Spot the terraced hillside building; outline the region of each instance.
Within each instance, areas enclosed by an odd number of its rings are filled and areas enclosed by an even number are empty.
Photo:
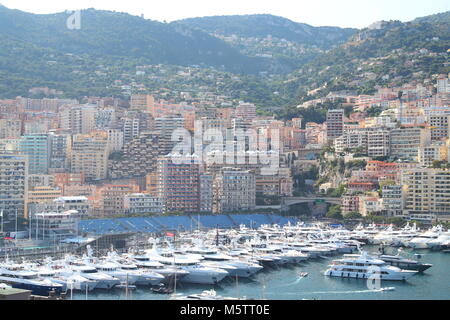
[[[134,177],[143,177],[156,170],[156,165],[158,157],[167,154],[171,151],[173,145],[171,141],[160,136],[158,132],[142,132],[138,137],[134,138],[128,143],[124,145],[123,153],[115,153],[110,156],[113,158],[108,161],[109,177],[113,179],[129,178]]]

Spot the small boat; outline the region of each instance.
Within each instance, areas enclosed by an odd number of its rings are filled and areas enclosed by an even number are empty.
[[[303,278],[308,276],[308,273],[306,272],[301,272],[300,271],[299,276]]]
[[[381,288],[380,291],[395,291],[395,287],[384,287],[386,288]]]
[[[174,290],[171,288],[164,286],[159,286],[155,288],[151,288],[151,290],[153,293],[164,294],[170,294],[174,293]]]

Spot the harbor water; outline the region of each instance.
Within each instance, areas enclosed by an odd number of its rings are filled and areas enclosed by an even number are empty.
[[[316,299],[321,300],[450,300],[450,253],[436,252],[425,250],[421,251],[408,249],[404,249],[401,255],[416,259],[413,254],[421,254],[420,262],[431,263],[434,267],[416,275],[407,281],[381,281],[381,288],[396,287],[394,291],[370,290],[367,284],[367,280],[327,277],[322,274],[333,259],[338,259],[340,255],[331,257],[309,260],[295,266],[264,270],[256,275],[251,279],[227,279],[216,286],[194,285],[179,283],[177,287],[177,293],[186,294],[200,293],[204,290],[214,289],[218,295],[226,297],[245,297],[251,299],[290,300]],[[89,292],[87,300],[167,300],[170,296],[153,293],[148,287],[139,287],[134,290],[128,290],[128,296],[124,289],[116,289],[108,291],[99,291]],[[73,292],[73,299],[86,300],[86,294]],[[377,252],[378,246],[367,246],[363,249],[372,252]],[[385,253],[397,253],[396,248],[388,248]],[[303,277],[298,276],[302,272],[307,272],[309,276]]]

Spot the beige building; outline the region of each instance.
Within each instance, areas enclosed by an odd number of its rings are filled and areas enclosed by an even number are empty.
[[[105,185],[97,190],[98,194],[97,197],[99,201],[100,206],[100,210],[104,216],[109,216],[120,215],[125,212],[125,196],[135,193],[139,193],[139,187],[136,185]]]
[[[71,105],[64,107],[60,113],[60,127],[63,129],[70,130],[74,134],[85,134],[95,130],[95,118],[97,107],[93,105]]]
[[[429,145],[420,147],[418,151],[418,160],[422,167],[431,167],[434,161],[448,161],[448,147],[449,149],[448,143],[439,141],[433,143]]]
[[[389,155],[390,151],[390,131],[387,129],[380,129],[382,128],[368,131],[367,142],[367,153],[369,157],[385,157]]]
[[[60,189],[51,187],[52,186],[37,186],[32,189],[33,190],[28,191],[28,203],[42,203],[52,201],[62,195],[62,191]]]
[[[154,107],[155,101],[153,96],[151,95],[137,94],[131,96],[130,107],[131,110],[139,110],[141,111],[150,113]]]
[[[290,170],[289,168],[279,168],[278,175],[256,175],[256,193],[267,196],[274,196],[291,197],[293,194],[293,181]]]
[[[441,114],[433,114],[428,117],[429,125],[430,123],[431,136],[431,140],[434,141],[438,141],[449,138],[449,131],[450,129],[449,124],[449,120],[450,116],[449,115]]]
[[[99,180],[107,178],[107,168],[109,152],[108,136],[107,132],[100,131],[89,134],[74,135],[71,159],[71,173],[84,173],[87,180]]]
[[[431,215],[450,215],[450,170],[423,168],[421,169],[415,169],[405,170],[402,174],[402,180],[405,203],[405,210],[407,210],[410,215],[424,214]]]
[[[213,188],[214,188],[213,210],[215,213],[239,211],[254,210],[256,206],[256,181],[254,172],[230,168],[224,168],[216,175]]]
[[[417,160],[418,156],[418,149],[431,143],[430,129],[416,126],[407,126],[397,129],[393,129],[390,134],[390,153],[391,157],[397,157],[403,159],[413,160]]]
[[[22,130],[22,121],[17,119],[0,119],[0,139],[11,138],[17,138],[21,136]]]
[[[362,216],[366,216],[370,214],[373,214],[378,213],[382,211],[382,203],[381,199],[377,196],[374,196],[371,195],[367,196],[360,196],[359,199],[359,212]]]

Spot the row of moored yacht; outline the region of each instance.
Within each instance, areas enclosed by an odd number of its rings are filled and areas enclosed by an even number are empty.
[[[175,288],[177,282],[211,285],[219,283],[228,277],[250,278],[265,268],[276,268],[291,265],[297,265],[309,259],[322,258],[338,254],[345,254],[344,259],[336,260],[326,273],[330,276],[365,278],[369,276],[367,268],[379,267],[380,278],[388,280],[405,280],[416,273],[425,270],[431,266],[398,256],[378,255],[377,257],[365,255],[349,256],[366,243],[380,243],[392,245],[399,239],[410,237],[408,243],[415,248],[432,247],[439,241],[439,246],[443,246],[448,233],[437,227],[421,234],[414,226],[395,231],[391,228],[379,230],[372,226],[366,228],[358,227],[353,231],[329,228],[318,225],[308,226],[303,224],[289,225],[282,227],[275,225],[263,225],[258,230],[249,229],[243,226],[236,230],[212,230],[206,233],[197,232],[183,233],[178,237],[184,241],[175,248],[167,241],[159,242],[155,239],[148,239],[152,248],[141,251],[132,251],[122,254],[112,251],[101,257],[94,256],[91,248],[87,245],[87,252],[84,256],[67,255],[61,260],[46,259],[41,261],[16,263],[6,261],[0,264],[0,283],[8,283],[14,287],[32,290],[33,294],[46,295],[50,292],[60,293],[70,290],[90,291],[96,289],[110,289],[123,286],[157,286],[163,284]],[[421,238],[427,238],[429,242],[414,240]],[[387,240],[391,234],[393,241]],[[399,268],[412,271],[403,271]]]

